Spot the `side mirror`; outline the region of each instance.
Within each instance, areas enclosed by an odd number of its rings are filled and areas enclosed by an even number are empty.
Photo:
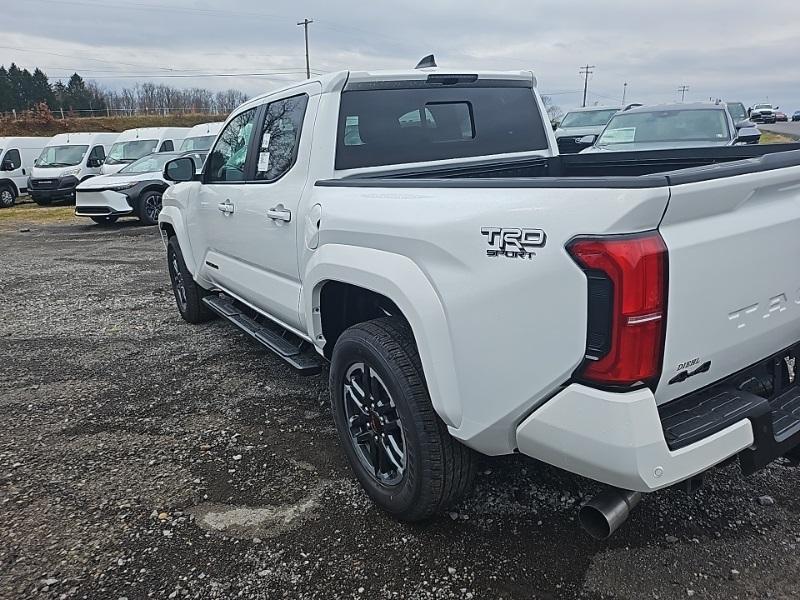
[[[744,127],[738,131],[735,141],[736,144],[756,144],[759,142],[761,134],[760,130],[754,127]]]
[[[552,121],[551,124],[554,131],[558,129],[560,125],[560,121]]]
[[[777,110],[781,108],[779,106],[775,106],[774,109]]]
[[[595,141],[597,136],[593,135],[585,135],[575,141],[581,145],[589,146],[593,145]]]
[[[191,157],[180,157],[167,162],[165,165],[163,173],[164,178],[173,182],[186,182],[194,180],[196,167],[194,162]]]
[[[102,162],[100,159],[96,158],[92,157],[94,158],[89,158],[87,161],[87,167],[92,168],[98,168],[98,167],[102,166]]]
[[[752,128],[753,126],[752,122],[748,120],[743,120],[736,123],[735,124],[735,129],[740,130],[744,128]]]

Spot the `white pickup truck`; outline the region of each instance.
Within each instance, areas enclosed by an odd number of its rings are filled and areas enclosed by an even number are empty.
[[[518,452],[614,487],[582,507],[581,522],[596,537],[610,535],[644,493],[681,483],[693,490],[706,470],[737,456],[745,472],[757,470],[800,444],[800,395],[795,357],[800,349],[800,146],[748,146],[560,156],[531,72],[469,73],[428,69],[399,72],[341,72],[251,99],[230,115],[199,176],[189,158],[167,162],[164,177],[178,183],[165,192],[159,220],[178,309],[193,324],[220,314],[301,371],[314,374],[329,360],[332,411],[343,449],[360,482],[377,504],[399,519],[414,521],[429,517],[470,490],[476,454],[499,455]]]

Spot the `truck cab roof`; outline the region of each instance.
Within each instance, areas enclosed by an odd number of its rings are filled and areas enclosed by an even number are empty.
[[[331,73],[316,77],[262,94],[251,99],[239,108],[244,108],[259,104],[265,99],[311,83],[319,83],[321,93],[331,93],[343,91],[346,86],[359,86],[376,82],[427,81],[431,78],[441,78],[445,76],[460,78],[471,78],[479,80],[510,80],[536,87],[537,81],[532,71],[486,71],[447,69],[437,67],[433,68],[401,70],[343,71]],[[442,79],[442,85],[446,84],[455,85],[446,79]]]

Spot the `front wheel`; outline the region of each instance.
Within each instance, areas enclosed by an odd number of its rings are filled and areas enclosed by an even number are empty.
[[[152,190],[144,193],[139,201],[137,215],[142,224],[147,225],[155,225],[158,221],[158,217],[162,208],[162,192],[157,190]]]
[[[12,206],[15,202],[17,197],[15,189],[9,185],[0,186],[0,208],[7,208]]]
[[[407,322],[395,317],[386,317],[358,324],[346,330],[337,341],[333,353],[330,371],[330,389],[333,415],[339,438],[352,468],[368,495],[384,510],[399,520],[414,522],[429,518],[459,499],[471,489],[475,474],[475,454],[451,436],[432,406],[412,332]]]
[[[168,269],[177,306],[182,318],[189,323],[196,324],[208,321],[214,318],[215,315],[201,299],[209,293],[196,283],[185,264],[177,238],[173,235],[169,240],[167,247]]]

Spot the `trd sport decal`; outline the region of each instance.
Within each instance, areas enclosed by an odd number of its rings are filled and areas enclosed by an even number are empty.
[[[546,233],[540,229],[503,228],[499,227],[484,227],[480,229],[482,235],[487,236],[489,247],[485,253],[490,257],[499,257],[531,259],[536,255],[534,248],[544,247],[546,243]]]

